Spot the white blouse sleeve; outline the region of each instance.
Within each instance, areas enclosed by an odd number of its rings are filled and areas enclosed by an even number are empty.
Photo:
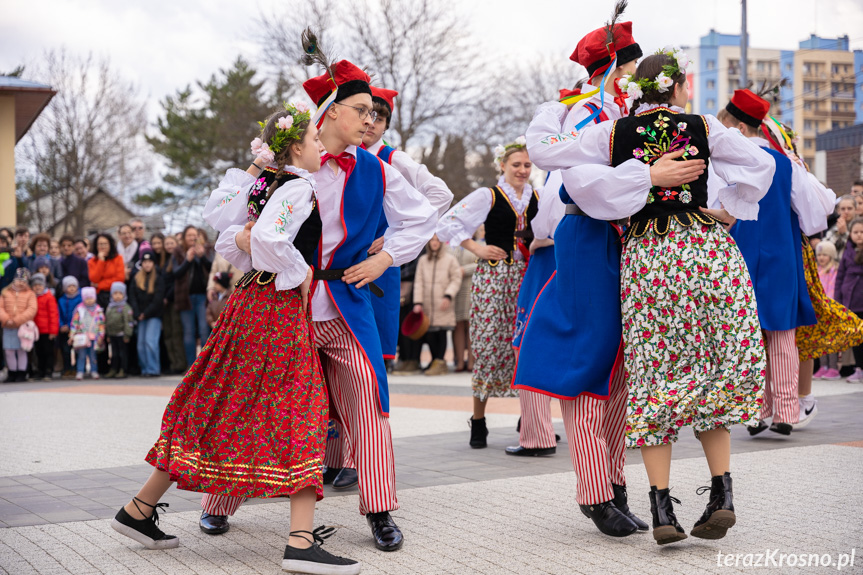
[[[801,230],[805,235],[810,236],[827,229],[827,217],[832,212],[835,195],[832,190],[825,187],[810,173],[801,165],[792,160],[792,176],[791,207],[797,214]]]
[[[425,197],[436,211],[438,217],[442,217],[449,208],[453,198],[453,194],[442,179],[432,175],[426,166],[417,162],[406,153],[398,150],[393,153],[392,160],[392,166],[416,189]]]
[[[389,227],[384,235],[384,244],[382,250],[388,253],[393,261],[392,266],[398,266],[413,261],[434,234],[438,217],[437,213],[426,198],[418,191],[392,166],[383,162],[386,178],[386,189],[383,201],[383,210]]]
[[[754,142],[744,136],[736,129],[728,129],[712,115],[704,115],[709,130],[708,143],[710,150],[710,164],[717,176],[727,184],[723,187],[719,187],[717,198],[729,214],[740,220],[756,220],[758,215],[758,202],[769,190],[776,167],[772,156],[761,148]]]
[[[242,271],[247,272],[253,268],[251,255],[243,251],[236,245],[235,236],[244,229],[245,223],[230,226],[220,233],[214,247],[215,251],[226,259],[230,263]]]
[[[313,188],[307,180],[300,178],[288,182],[279,187],[267,201],[251,233],[251,257],[254,269],[277,273],[275,288],[278,290],[292,289],[298,286],[305,280],[309,267],[298,250],[294,247],[293,242],[301,226],[309,216],[313,207]]]
[[[531,222],[531,228],[536,239],[553,239],[556,228],[565,213],[565,205],[559,197],[559,191],[562,181],[562,177],[559,169],[550,173],[543,188],[540,193],[538,212]]]
[[[454,205],[440,220],[437,225],[437,233],[439,240],[455,247],[460,246],[463,241],[472,238],[477,229],[485,221],[492,206],[492,196],[490,188],[479,188]]]
[[[246,201],[250,187],[258,180],[247,172],[234,168],[229,168],[217,187],[212,193],[203,211],[203,218],[208,224],[219,232],[223,232],[230,226],[237,224],[244,224],[248,221]]]
[[[614,220],[629,217],[645,207],[652,185],[649,166],[634,158],[614,167],[610,167],[609,146],[611,131],[615,122],[608,121],[585,127],[579,134],[579,146],[572,148],[573,167],[562,171],[562,178],[568,194],[583,211],[593,218],[604,220]]]

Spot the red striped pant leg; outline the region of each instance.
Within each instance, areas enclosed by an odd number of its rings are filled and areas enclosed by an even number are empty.
[[[578,480],[576,499],[580,505],[590,505],[612,500],[614,495],[610,479],[610,465],[608,449],[603,434],[603,419],[607,400],[600,400],[586,395],[582,395],[573,400],[561,400],[561,408],[573,466]]]
[[[765,331],[769,367],[768,372],[770,376],[765,394],[765,405],[770,405],[762,411],[772,408],[773,422],[797,423],[799,418],[799,401],[798,394],[800,361],[796,341],[796,329],[781,331]]]
[[[548,448],[555,447],[556,443],[550,407],[551,397],[542,394],[521,389],[519,393],[519,400],[521,411],[521,422],[519,444],[526,448]]]
[[[609,454],[610,466],[610,479],[613,484],[625,485],[625,424],[629,390],[628,381],[624,367],[621,361],[611,379],[603,424],[603,431]]]
[[[391,511],[400,508],[396,496],[394,458],[391,433],[388,418],[381,414],[375,374],[361,347],[342,318],[314,323],[316,343],[327,358],[327,371],[331,396],[341,419],[345,431],[346,445],[352,453],[352,458],[358,473],[361,513]]]
[[[226,516],[226,515],[233,516],[246,499],[242,497],[235,497],[223,495],[204,494],[202,498],[201,505],[204,512],[211,515]]]
[[[328,435],[324,460],[324,465],[329,468],[335,468],[352,467],[352,459],[350,455],[350,449],[347,445],[347,439],[344,427],[338,420],[331,420]],[[327,368],[325,367],[325,373],[327,373]]]

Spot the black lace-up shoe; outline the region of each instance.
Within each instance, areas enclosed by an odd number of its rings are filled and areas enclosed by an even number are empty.
[[[332,483],[333,489],[340,490],[345,490],[353,488],[358,485],[358,474],[355,468],[342,468],[340,473],[335,478]]]
[[[697,494],[701,495],[709,489],[710,497],[704,513],[694,526],[690,533],[693,536],[705,539],[719,539],[724,537],[728,529],[732,527],[736,522],[733,503],[732,480],[729,471],[723,475],[711,477],[711,487],[704,486],[697,489]]]
[[[230,530],[230,526],[228,516],[224,515],[214,515],[204,512],[203,511],[199,521],[199,528],[205,533],[213,535],[217,535],[225,533]]]
[[[653,536],[657,543],[662,545],[676,542],[688,538],[675,516],[672,502],[680,504],[680,500],[670,496],[670,490],[667,488],[659,490],[654,486],[651,486],[651,490],[649,494],[650,500],[653,525]]]
[[[356,575],[360,573],[361,567],[359,563],[353,560],[336,556],[320,548],[324,540],[333,534],[334,529],[322,526],[317,528],[312,532],[304,531],[293,531],[290,535],[303,538],[313,544],[309,548],[302,549],[286,545],[282,563],[282,570],[294,573],[317,575]]]
[[[158,509],[168,507],[167,502],[153,506],[136,499],[143,504],[153,508],[153,513],[149,518],[138,520],[131,517],[122,507],[112,521],[111,526],[114,530],[132,539],[150,549],[171,549],[179,546],[179,539],[172,535],[167,535],[158,528]]]
[[[366,516],[367,521],[372,530],[372,533],[375,540],[375,545],[379,550],[386,551],[395,551],[401,548],[404,541],[403,534],[393,520],[388,511],[376,513],[367,513]]]
[[[638,529],[637,525],[617,508],[612,501],[608,501],[597,504],[585,505],[579,505],[580,509],[585,516],[591,519],[599,530],[604,534],[614,537],[624,537],[635,533]]]

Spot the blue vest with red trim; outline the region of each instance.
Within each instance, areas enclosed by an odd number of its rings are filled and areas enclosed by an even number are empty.
[[[383,198],[386,184],[383,163],[364,149],[358,148],[356,165],[346,182],[342,195],[340,219],[344,230],[344,239],[333,253],[327,268],[348,268],[361,262],[368,257],[368,250],[375,238],[376,226],[382,212]],[[384,415],[389,413],[389,401],[387,379],[379,337],[371,301],[373,297],[367,285],[359,289],[340,280],[317,280],[314,289],[327,289],[342,317],[364,351],[365,357],[375,373],[381,410]],[[315,260],[321,267],[320,246],[315,254]],[[332,214],[322,213],[324,219],[332,218]]]
[[[399,267],[390,267],[374,282],[385,292],[382,298],[372,297],[372,305],[379,334],[384,359],[394,359],[396,354],[398,338],[401,284]],[[385,145],[377,152],[377,157],[390,165],[395,148]],[[388,223],[382,209],[375,238],[381,238],[388,228]]]

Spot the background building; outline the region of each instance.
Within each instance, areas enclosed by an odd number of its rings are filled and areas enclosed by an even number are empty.
[[[848,35],[837,38],[823,38],[813,35],[809,39],[802,41],[797,51],[753,48],[748,49],[748,78],[753,84],[753,90],[761,89],[762,83],[775,84],[786,78],[787,84],[779,91],[770,113],[777,119],[792,126],[801,138],[799,148],[805,160],[812,166],[815,159],[815,138],[817,134],[863,122],[863,50],[850,51]],[[708,34],[702,37],[699,46],[687,49],[693,62],[693,70],[690,80],[692,112],[702,114],[715,114],[726,105],[734,90],[740,88],[740,36],[719,33],[712,29]]]

